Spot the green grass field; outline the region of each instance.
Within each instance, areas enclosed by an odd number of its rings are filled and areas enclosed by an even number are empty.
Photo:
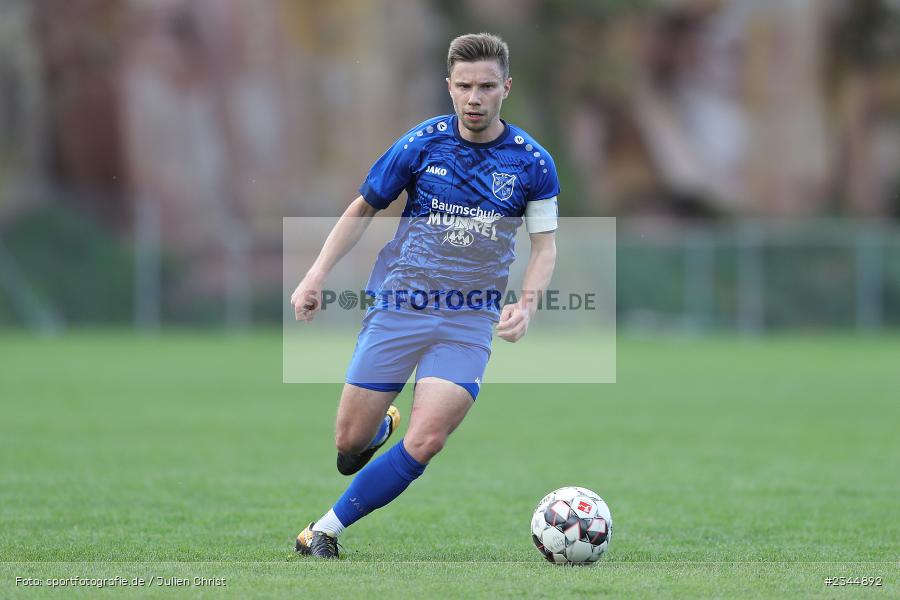
[[[332,429],[339,385],[282,385],[280,337],[277,333],[238,337],[180,334],[144,339],[111,332],[44,340],[8,335],[0,338],[0,597],[178,597],[357,598],[686,597],[897,597],[900,550],[900,342],[897,338],[811,337],[748,341],[620,340],[617,385],[486,385],[474,409],[440,456],[400,499],[347,530],[342,561],[325,564],[293,555],[293,535],[330,505],[348,482],[335,471]],[[597,490],[610,504],[616,529],[608,554],[595,568],[565,568],[544,563],[530,542],[529,521],[534,505],[549,490],[572,483]],[[228,587],[94,588],[17,587],[16,578],[74,577],[225,577]],[[825,587],[825,577],[882,577],[882,588]],[[411,400],[408,388],[398,402],[406,418]]]

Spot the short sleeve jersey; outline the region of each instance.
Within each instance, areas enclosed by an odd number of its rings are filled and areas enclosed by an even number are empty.
[[[445,115],[430,119],[414,127],[392,145],[375,163],[360,188],[361,195],[373,207],[384,210],[405,190],[408,198],[395,237],[380,251],[366,289],[374,294],[401,291],[496,290],[504,294],[510,266],[515,258],[515,236],[529,202],[556,198],[560,191],[556,169],[551,155],[525,131],[504,121],[504,132],[489,143],[472,143],[459,136],[456,115]]]

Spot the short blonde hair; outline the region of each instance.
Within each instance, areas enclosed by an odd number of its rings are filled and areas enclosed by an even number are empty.
[[[455,63],[460,62],[474,62],[482,60],[495,60],[499,63],[505,80],[509,75],[509,50],[507,44],[498,36],[488,33],[480,33],[478,34],[467,34],[457,37],[450,43],[447,60],[447,71],[449,76]]]

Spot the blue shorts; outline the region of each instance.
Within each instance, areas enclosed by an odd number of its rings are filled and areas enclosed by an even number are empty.
[[[346,382],[360,387],[381,391],[401,391],[415,368],[417,382],[424,377],[436,377],[456,383],[468,391],[474,400],[477,396],[490,354],[494,320],[491,315],[481,311],[452,311],[428,312],[373,309],[366,315],[346,377]]]

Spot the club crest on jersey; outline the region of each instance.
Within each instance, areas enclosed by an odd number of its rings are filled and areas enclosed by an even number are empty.
[[[500,200],[503,201],[508,200],[512,195],[514,190],[514,186],[517,176],[504,173],[495,172],[491,174],[493,178],[492,187],[493,194]]]

